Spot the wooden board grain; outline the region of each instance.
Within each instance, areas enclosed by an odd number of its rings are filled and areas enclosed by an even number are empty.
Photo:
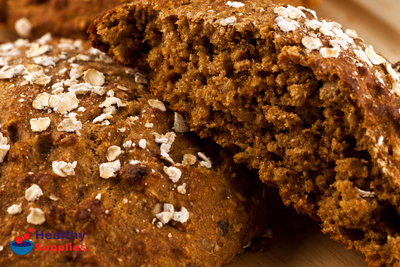
[[[318,224],[307,216],[297,213],[292,207],[285,207],[276,190],[272,189],[270,193],[269,204],[269,214],[273,236],[268,242],[264,252],[260,253],[246,253],[239,256],[236,261],[225,266],[230,267],[300,267],[316,266],[349,267],[367,267],[363,254],[351,250],[347,250],[340,244],[330,239],[329,236],[322,233]]]

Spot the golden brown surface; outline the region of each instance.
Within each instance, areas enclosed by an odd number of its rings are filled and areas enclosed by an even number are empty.
[[[252,173],[233,163],[230,156],[220,148],[185,131],[184,124],[176,125],[179,121],[171,111],[163,109],[162,103],[154,102],[147,88],[147,79],[132,69],[117,66],[107,57],[87,44],[67,39],[56,40],[47,35],[33,44],[23,40],[0,45],[0,88],[0,204],[0,266],[219,266],[230,261],[253,239],[265,234],[266,217],[264,189]],[[35,244],[60,246],[70,242],[74,245],[86,245],[86,251],[72,251],[54,252],[34,250],[24,257],[11,252],[9,243],[28,231],[29,226],[33,228],[31,239]],[[87,234],[83,240],[36,239],[35,231],[54,233],[73,231]],[[174,207],[171,220],[159,217],[166,203]],[[29,218],[32,208],[37,208],[44,212],[44,217]],[[110,173],[102,171],[103,164],[112,164]],[[39,187],[42,193],[30,197],[30,189],[37,193]],[[34,123],[42,117],[37,128]],[[184,209],[189,213],[186,219]],[[169,176],[177,178],[174,182]]]
[[[124,3],[134,2],[136,0],[91,0],[87,1],[65,0],[46,0],[42,1],[34,0],[0,0],[0,7],[4,2],[4,7],[0,9],[0,21],[6,21],[10,28],[14,28],[16,22],[22,18],[26,18],[31,22],[32,26],[31,37],[35,38],[49,32],[62,37],[82,38],[86,38],[86,29],[93,21],[97,16],[112,8],[116,7]],[[272,0],[272,2],[279,3],[283,2],[294,5],[314,6],[319,4],[322,0]],[[193,0],[167,0],[164,2],[169,2],[173,4],[189,3]],[[265,3],[271,0],[261,0]],[[206,2],[200,0],[197,2]]]
[[[322,229],[350,249],[355,249],[364,253],[370,266],[388,266],[400,264],[400,231],[399,136],[400,81],[396,65],[378,55],[353,32],[344,32],[339,24],[317,19],[311,10],[261,5],[253,5],[253,1],[243,1],[244,6],[235,8],[226,5],[226,1],[217,1],[210,5],[193,4],[175,8],[167,8],[157,1],[143,1],[109,11],[97,20],[89,29],[93,45],[108,53],[119,64],[138,67],[150,71],[151,89],[157,96],[170,103],[170,108],[183,114],[191,129],[203,137],[209,137],[234,152],[236,161],[258,170],[262,181],[277,186],[285,203],[321,222]]]
[[[0,23],[2,23],[6,22],[7,12],[7,4],[6,0],[0,0]]]
[[[9,42],[11,40],[15,40],[19,37],[18,36],[15,32],[10,29],[5,25],[1,23],[0,24],[0,44],[3,43]]]

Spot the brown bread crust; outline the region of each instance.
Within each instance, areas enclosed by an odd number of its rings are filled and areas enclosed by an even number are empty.
[[[147,79],[135,70],[118,66],[102,53],[90,47],[88,43],[66,39],[53,39],[48,34],[32,44],[22,40],[0,46],[0,62],[6,66],[0,69],[0,248],[0,266],[218,266],[230,262],[252,240],[263,235],[266,229],[265,192],[259,179],[245,168],[235,164],[228,153],[221,148],[190,133],[186,133],[181,121],[150,94],[147,88]],[[34,228],[30,238],[35,244],[34,251],[25,256],[19,256],[11,252],[9,243],[28,231],[29,227]],[[86,234],[83,241],[76,240],[36,239],[34,232],[57,233],[70,230]],[[86,246],[86,251],[45,252],[35,250],[40,242],[41,246],[73,244]],[[173,219],[162,221],[159,214],[166,210],[163,204],[172,204],[174,211],[168,210]],[[40,209],[45,215],[28,219],[32,208]],[[112,170],[108,175],[102,168],[107,166]],[[29,198],[29,187],[35,194]],[[186,220],[184,209],[189,213]],[[37,186],[43,194],[38,194]]]
[[[344,32],[339,24],[317,18],[312,10],[285,6],[261,5],[249,0],[234,8],[225,1],[216,1],[209,5],[193,4],[172,8],[159,1],[141,1],[109,11],[97,19],[89,29],[92,44],[108,54],[119,64],[139,67],[149,72],[152,91],[161,99],[170,103],[170,108],[183,114],[191,129],[203,137],[211,138],[235,153],[235,160],[259,171],[261,179],[266,183],[277,186],[284,201],[321,222],[323,230],[350,249],[355,249],[364,253],[370,266],[388,266],[400,264],[400,208],[399,135],[400,105],[399,74],[391,62],[377,54],[352,31]]]
[[[69,0],[0,0],[0,22],[6,22],[10,28],[14,28],[16,22],[22,18],[27,18],[32,25],[32,29],[30,38],[38,38],[49,31],[55,36],[75,38],[87,38],[86,30],[96,17],[110,9],[125,3],[135,2],[135,0],[87,0],[83,1]],[[271,0],[274,2],[279,3],[283,2],[293,5],[314,6],[319,4],[322,0]],[[168,2],[176,4],[187,3],[193,2],[190,0],[169,0]],[[261,0],[265,3],[271,1],[269,0]]]

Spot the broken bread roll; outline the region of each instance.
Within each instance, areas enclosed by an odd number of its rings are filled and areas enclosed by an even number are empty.
[[[6,22],[9,27],[16,30],[22,38],[38,38],[48,32],[61,37],[80,38],[87,39],[86,29],[92,23],[95,18],[110,9],[125,3],[134,2],[137,0],[87,0],[83,1],[69,0],[43,0],[39,1],[29,0],[18,1],[10,0],[0,0],[0,22]],[[295,5],[302,5],[309,7],[318,5],[323,0],[259,0],[265,3],[271,2],[278,3],[285,3]],[[167,2],[170,5],[175,5],[188,4],[194,2],[204,3],[211,2],[210,0],[175,0]],[[235,1],[232,1],[233,6]]]
[[[233,260],[253,239],[262,237],[266,230],[265,190],[256,175],[233,163],[232,157],[223,149],[190,133],[180,114],[171,112],[164,104],[149,93],[145,76],[135,70],[118,66],[109,58],[86,42],[67,39],[56,39],[47,34],[35,42],[23,40],[0,45],[0,117],[0,266],[7,266],[95,266],[220,266]],[[27,256],[19,256],[11,251],[10,243],[26,232],[35,245]]]
[[[258,171],[262,180],[277,187],[285,203],[321,222],[322,230],[350,249],[361,251],[371,266],[389,266],[400,264],[400,170],[400,101],[399,72],[394,64],[377,53],[351,30],[344,30],[339,23],[318,18],[315,11],[301,7],[282,5],[265,5],[249,0],[245,0],[234,6],[219,0],[207,5],[191,4],[174,8],[166,7],[162,1],[152,0],[128,4],[107,12],[96,20],[89,29],[92,45],[107,53],[119,64],[138,67],[149,72],[150,88],[154,94],[168,103],[171,109],[183,115],[191,130],[203,137],[210,138],[235,153],[235,161]]]

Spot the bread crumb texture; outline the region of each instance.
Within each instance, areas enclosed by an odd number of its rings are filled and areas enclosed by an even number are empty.
[[[0,45],[0,247],[0,266],[174,266],[220,266],[233,260],[244,244],[263,235],[266,229],[266,208],[262,184],[255,174],[234,163],[227,151],[190,133],[183,117],[169,110],[164,104],[149,93],[147,77],[136,70],[118,66],[102,52],[79,40],[53,38],[49,33],[32,43],[24,39]],[[65,242],[86,246],[86,251],[64,251],[57,253],[33,250],[29,255],[21,257],[11,252],[9,243],[28,231],[30,226],[34,229],[31,240],[42,245],[65,245]],[[35,231],[54,233],[65,231],[85,233],[84,240],[36,239]],[[221,221],[226,222],[226,228],[219,227]]]
[[[354,30],[344,30],[340,24],[326,19],[320,19],[314,10],[286,5],[265,5],[249,0],[240,1],[240,5],[230,1],[217,0],[199,4],[195,2],[187,5],[169,5],[162,1],[140,1],[117,8],[100,16],[89,29],[93,45],[105,52],[120,64],[149,71],[150,89],[173,110],[183,115],[190,129],[201,136],[210,138],[235,153],[235,161],[258,170],[261,178],[265,183],[277,186],[285,203],[321,222],[322,230],[350,249],[361,251],[371,266],[391,266],[400,264],[400,145],[400,94],[398,66],[376,52],[359,37]]]
[[[39,0],[7,1],[0,1],[0,22],[6,23],[10,28],[14,29],[19,36],[23,38],[38,38],[48,32],[54,33],[52,34],[59,37],[80,38],[87,39],[86,29],[94,21],[96,17],[107,11],[120,5],[126,3],[134,2],[134,0],[87,0],[83,1],[69,0]],[[258,0],[264,3],[272,2],[277,3],[286,3],[296,6],[300,5],[308,7],[315,6],[321,3],[323,0]],[[227,5],[234,7],[240,6],[240,1],[227,1]],[[174,3],[186,4],[192,2],[192,0],[173,0]],[[204,1],[196,0],[200,3]]]

